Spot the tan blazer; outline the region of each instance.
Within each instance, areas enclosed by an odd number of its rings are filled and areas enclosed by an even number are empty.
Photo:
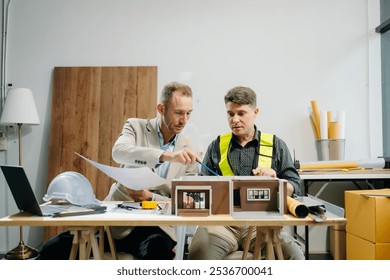
[[[152,119],[145,119],[131,118],[127,120],[120,135],[114,145],[112,151],[112,156],[114,160],[124,168],[129,168],[136,166],[146,166],[158,174],[159,168],[159,158],[163,152],[160,148],[157,127],[160,123],[160,117]],[[164,200],[169,200],[171,195],[171,180],[183,176],[196,175],[198,170],[197,164],[191,165],[186,165],[171,162],[167,173],[166,184],[149,189],[151,191],[155,193],[155,200],[159,201]],[[125,192],[125,187],[118,183],[112,185],[109,193],[105,200],[116,201],[128,201],[133,199]],[[190,141],[179,134],[176,140],[174,151],[182,150],[184,148],[188,148],[194,151],[197,151],[190,143]],[[133,228],[131,227],[116,227],[111,230],[114,238],[119,239],[123,238],[129,234]],[[175,231],[173,227],[160,227],[166,232],[176,241]]]

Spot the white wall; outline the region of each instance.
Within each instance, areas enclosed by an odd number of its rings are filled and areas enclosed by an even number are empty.
[[[53,67],[58,66],[126,66],[157,65],[159,91],[167,81],[177,80],[188,83],[195,93],[194,112],[188,132],[201,149],[206,149],[208,143],[220,133],[228,131],[223,98],[228,89],[237,85],[251,86],[258,94],[261,113],[256,125],[262,130],[273,133],[283,138],[300,161],[316,160],[314,139],[308,116],[310,101],[315,98],[322,110],[346,110],[347,121],[346,134],[346,159],[361,159],[374,158],[382,154],[380,67],[380,36],[373,31],[379,23],[379,0],[373,0],[212,0],[164,0],[12,0],[9,13],[7,81],[15,86],[32,88],[42,125],[25,129],[23,139],[23,161],[38,198],[44,196],[46,185]],[[0,157],[6,164],[17,164],[17,140],[14,135],[9,136],[8,151],[0,153]],[[0,216],[15,212],[16,208],[4,184],[0,182],[0,188],[8,195],[0,198]],[[1,242],[0,251],[6,251],[18,243],[18,228],[10,228],[6,245]],[[39,244],[41,229],[26,229],[25,241],[33,245]],[[5,240],[4,229],[0,229],[0,242]]]

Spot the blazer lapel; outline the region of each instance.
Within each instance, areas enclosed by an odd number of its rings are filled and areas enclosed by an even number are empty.
[[[158,124],[158,119],[160,118],[153,118],[155,119],[151,119],[146,123],[145,136],[148,142],[149,146],[149,147],[160,148],[160,145],[158,135],[156,128]]]

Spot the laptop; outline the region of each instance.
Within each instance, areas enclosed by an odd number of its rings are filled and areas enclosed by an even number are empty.
[[[104,206],[98,206],[94,208],[88,208],[70,204],[63,204],[59,205],[51,204],[39,205],[23,167],[22,166],[0,165],[0,166],[13,196],[18,208],[22,212],[26,212],[36,216],[47,216],[56,217],[76,215],[93,214],[104,213],[107,208]]]

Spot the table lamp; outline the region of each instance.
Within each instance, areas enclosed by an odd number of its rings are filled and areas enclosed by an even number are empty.
[[[9,90],[6,98],[4,107],[1,115],[0,122],[3,125],[12,125],[17,124],[18,128],[19,152],[19,166],[22,166],[22,125],[38,125],[40,122],[31,90],[26,88],[16,88]],[[5,256],[6,259],[21,260],[35,258],[39,255],[37,250],[26,245],[23,241],[23,230],[21,225],[20,227],[20,240],[19,245],[10,251]]]

